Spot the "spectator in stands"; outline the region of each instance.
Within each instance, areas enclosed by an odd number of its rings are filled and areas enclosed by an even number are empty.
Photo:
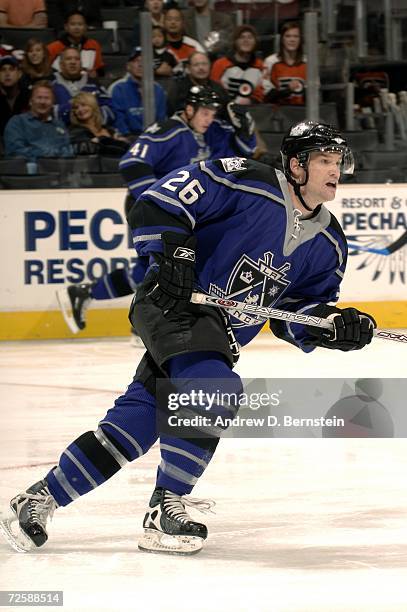
[[[78,49],[67,47],[62,51],[60,59],[60,72],[55,73],[53,85],[56,101],[56,112],[58,117],[68,125],[70,120],[71,101],[72,97],[81,91],[89,92],[96,96],[100,108],[102,113],[104,124],[113,124],[115,117],[110,97],[105,89],[99,86],[95,80],[90,77],[87,72],[82,70],[81,57]]]
[[[266,91],[266,101],[282,104],[305,105],[306,62],[303,52],[303,43],[301,29],[299,23],[295,22],[287,22],[282,26],[280,38],[280,48],[278,53],[268,56],[265,61],[265,79],[263,83]]]
[[[178,61],[174,54],[167,48],[164,29],[159,26],[152,26],[153,57],[154,76],[157,78],[164,77],[169,77],[173,76],[173,72],[178,64]]]
[[[164,1],[162,0],[145,0],[145,9],[151,13],[151,20],[153,26],[159,26],[164,28],[164,13],[163,9]]]
[[[122,135],[130,135],[137,136],[142,132],[144,127],[143,123],[144,107],[142,97],[142,90],[141,86],[143,74],[141,55],[142,52],[141,47],[135,47],[129,56],[127,64],[127,75],[112,84],[109,89],[112,101],[113,109],[116,115],[116,121],[115,126]],[[167,114],[167,102],[165,92],[161,86],[154,82],[155,112],[155,120],[162,120],[166,118]]]
[[[255,29],[249,25],[241,25],[236,28],[234,34],[233,47],[233,51],[231,55],[222,57],[215,61],[212,67],[211,74],[211,79],[222,84],[232,98],[239,104],[249,104],[262,102],[264,97],[264,92],[262,83],[263,75],[263,61],[256,57],[257,39],[257,34]]]
[[[59,39],[49,44],[48,48],[53,69],[59,70],[60,54],[66,48],[74,48],[80,51],[82,67],[88,72],[90,77],[104,76],[104,65],[101,46],[99,42],[91,38],[87,38],[87,25],[85,17],[82,13],[75,11],[67,16],[64,26],[65,30]]]
[[[49,25],[55,29],[58,32],[62,30],[68,14],[71,14],[76,11],[83,14],[89,28],[101,28],[102,26],[101,4],[100,0],[47,0],[48,15]]]
[[[47,28],[47,14],[44,0],[0,0],[0,27],[35,28]]]
[[[175,7],[170,7],[165,11],[164,20],[164,26],[166,34],[167,44],[168,48],[173,52],[180,64],[184,66],[190,55],[195,51],[205,52],[203,46],[196,40],[185,35],[185,27],[183,14],[181,10]]]
[[[23,72],[22,81],[28,88],[36,82],[40,80],[52,80],[54,73],[50,65],[50,60],[48,50],[44,42],[36,38],[30,38],[25,46],[24,55],[21,66]]]
[[[95,96],[90,93],[82,92],[72,98],[72,106],[70,116],[70,120],[69,133],[73,150],[75,155],[81,155],[98,154],[121,157],[127,151],[129,144],[126,138],[120,135],[112,128],[103,125],[103,118]]]
[[[186,100],[193,85],[205,86],[211,88],[218,96],[222,107],[224,108],[230,99],[225,89],[218,83],[209,78],[211,65],[207,54],[196,51],[188,59],[186,66],[186,75],[173,81],[167,91],[168,101],[167,105],[169,117],[179,110],[184,109]]]
[[[18,60],[13,55],[0,57],[0,136],[2,136],[6,125],[12,116],[27,111],[29,107],[30,92],[27,86],[24,86],[21,79],[22,75]]]
[[[210,8],[210,0],[192,0],[192,6],[186,10],[184,14],[185,20],[185,30],[187,35],[199,41],[213,56],[218,56],[231,50],[233,33],[235,25],[233,17],[225,12],[216,11]]]
[[[5,128],[4,137],[5,151],[6,155],[22,157],[30,161],[34,161],[39,157],[67,157],[72,156],[72,151],[67,130],[64,124],[53,116],[54,95],[51,84],[47,81],[38,81],[32,88],[30,103],[30,111],[15,116],[10,119]]]

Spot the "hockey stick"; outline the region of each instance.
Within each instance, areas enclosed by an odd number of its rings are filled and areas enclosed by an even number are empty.
[[[407,244],[407,230],[395,241],[388,246],[384,248],[366,247],[362,245],[358,245],[353,243],[348,243],[348,248],[365,252],[374,253],[384,255],[390,255],[392,254]]]
[[[296,323],[333,330],[333,324],[326,319],[310,315],[294,313],[269,307],[259,306],[252,304],[248,304],[228,299],[224,299],[199,293],[193,293],[191,300],[192,303],[223,308],[229,310],[260,316],[267,318],[273,318],[285,321],[289,323]],[[374,329],[374,337],[388,340],[392,340],[404,343],[407,343],[407,334],[396,333],[388,330],[382,330]]]

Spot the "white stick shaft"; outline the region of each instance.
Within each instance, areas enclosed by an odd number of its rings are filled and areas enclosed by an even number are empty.
[[[218,307],[233,311],[255,315],[267,318],[273,318],[285,321],[291,323],[298,323],[331,330],[333,329],[333,324],[327,320],[316,316],[294,313],[273,308],[244,303],[228,299],[218,298],[200,293],[194,293],[191,298],[191,302],[202,305]],[[402,334],[388,330],[383,330],[375,329],[373,337],[405,343],[407,343],[407,334]]]

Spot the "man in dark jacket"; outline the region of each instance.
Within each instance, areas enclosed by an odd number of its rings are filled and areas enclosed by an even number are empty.
[[[22,85],[21,80],[22,72],[19,66],[18,60],[12,55],[8,55],[0,58],[0,136],[3,136],[4,130],[7,123],[12,116],[19,114],[28,110],[30,91]]]

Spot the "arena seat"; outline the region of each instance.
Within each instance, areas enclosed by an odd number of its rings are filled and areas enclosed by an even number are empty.
[[[27,170],[26,163],[27,165],[27,160],[23,158],[0,158],[0,175],[8,174],[13,175],[27,175]]]
[[[80,174],[86,172],[98,172],[100,169],[99,157],[97,155],[87,156],[82,155],[71,158],[38,158],[37,162],[38,164],[38,169],[40,173],[59,173],[62,179],[66,174]]]
[[[0,40],[5,44],[11,45],[16,49],[24,49],[28,40],[31,38],[35,38],[41,40],[46,44],[56,39],[55,31],[51,28],[0,28]]]
[[[0,175],[0,183],[4,189],[53,189],[61,187],[60,186],[59,174],[39,174],[35,175]]]

